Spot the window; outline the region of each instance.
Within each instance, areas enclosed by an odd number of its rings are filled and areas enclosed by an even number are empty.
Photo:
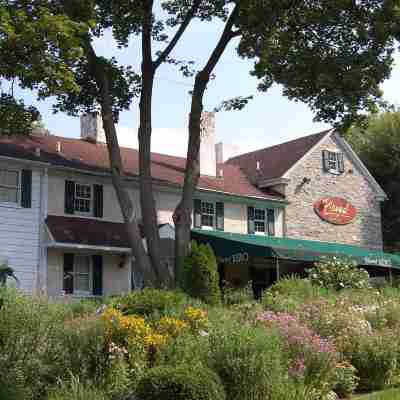
[[[4,170],[0,170],[0,202],[15,203],[19,203],[19,194],[20,180],[18,171],[6,170],[2,169]]]
[[[265,216],[266,214],[264,209],[255,209],[254,216],[254,229],[256,233],[262,233],[264,234],[266,230],[265,227]]]
[[[92,189],[91,185],[81,184],[77,183],[75,186],[75,203],[74,208],[77,213],[86,214],[90,214],[91,212],[92,193]]]
[[[208,202],[202,202],[201,205],[201,225],[204,227],[208,227],[213,228],[214,226],[215,207],[214,203]]]
[[[249,219],[251,219],[252,224],[249,224],[249,233],[262,234],[266,234],[270,236],[275,236],[275,209],[264,209],[254,208],[250,207],[249,214]]]
[[[91,256],[74,256],[74,271],[73,275],[74,283],[74,293],[79,294],[87,294],[91,293],[91,286],[90,282],[91,282],[90,276],[91,264]]]
[[[343,153],[334,152],[326,150],[324,150],[323,153],[323,166],[325,171],[334,174],[340,174],[344,172],[344,162]]]

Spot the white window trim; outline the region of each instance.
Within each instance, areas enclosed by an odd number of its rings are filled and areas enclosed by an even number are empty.
[[[93,296],[93,263],[92,258],[91,256],[75,254],[74,256],[73,275],[73,279],[74,289],[72,294],[73,296],[84,297]],[[76,284],[76,276],[81,274],[76,273],[76,269],[75,271],[76,266],[75,262],[77,257],[87,257],[89,260],[89,291],[75,290]]]
[[[265,221],[264,219],[265,228],[264,232],[260,232],[255,230],[255,222],[260,220],[254,218],[253,223],[254,221],[254,235],[267,236],[275,237],[276,236],[277,222],[277,212],[275,208],[266,208],[254,207],[254,216],[256,210],[264,210],[265,214]],[[275,235],[269,235],[268,230],[268,211],[273,209],[274,213],[274,229]]]
[[[339,175],[341,174],[339,170],[339,163],[338,154],[340,154],[341,153],[337,151],[327,150],[328,152],[328,166],[330,162],[329,158],[330,154],[335,154],[335,167],[334,169],[330,168],[329,167],[328,172],[334,175]]]
[[[15,202],[4,202],[0,201],[0,205],[2,206],[9,207],[19,207],[21,202],[21,171],[17,169],[1,168],[0,169],[1,170],[9,172],[15,172],[18,174],[17,195],[17,201]],[[16,187],[12,186],[8,186],[0,184],[0,189],[3,188],[8,188],[13,189]]]
[[[93,217],[94,205],[94,185],[86,182],[79,181],[75,181],[75,186],[74,191],[75,189],[74,198],[74,214],[80,216]],[[88,212],[84,212],[76,210],[75,206],[75,202],[77,198],[81,198],[77,196],[77,187],[78,185],[91,187],[90,188],[91,192],[90,203],[90,209]]]
[[[201,224],[201,229],[206,230],[216,230],[216,202],[204,200],[201,200],[201,204],[206,203],[214,204],[213,205],[214,210],[213,217],[213,226],[210,226]],[[203,215],[202,208],[202,204],[201,206],[201,219]],[[210,215],[211,217],[211,214],[204,214],[206,215]]]

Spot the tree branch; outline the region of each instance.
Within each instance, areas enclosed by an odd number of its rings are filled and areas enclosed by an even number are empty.
[[[166,59],[170,54],[176,45],[179,41],[186,29],[196,13],[201,3],[201,0],[195,0],[193,4],[179,28],[170,42],[167,46],[162,52],[154,63],[154,68],[157,69]]]

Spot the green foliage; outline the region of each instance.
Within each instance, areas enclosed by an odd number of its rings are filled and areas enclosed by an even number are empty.
[[[280,338],[274,333],[258,327],[251,327],[236,323],[230,320],[210,332],[210,367],[217,372],[222,381],[229,399],[236,400],[255,400],[284,399],[285,386],[291,386],[286,377],[287,373],[287,360],[284,354]]]
[[[170,310],[173,310],[182,306],[190,303],[190,299],[183,293],[179,291],[160,290],[158,289],[146,288],[140,291],[134,291],[126,295],[114,298],[111,302],[126,315],[133,314],[148,316],[154,313],[165,314]]]
[[[285,277],[274,284],[273,286],[263,293],[262,302],[264,308],[278,312],[292,312],[305,303],[311,301],[320,297],[324,297],[328,295],[327,290],[313,285],[310,280],[302,279],[295,277]]]
[[[254,296],[252,288],[252,284],[251,281],[246,284],[246,286],[241,288],[237,288],[229,286],[229,283],[226,283],[223,288],[223,303],[226,305],[236,305],[250,303],[254,301]]]
[[[361,335],[353,339],[353,346],[345,355],[358,371],[358,375],[360,379],[359,388],[366,391],[380,390],[386,387],[392,382],[397,366],[397,347],[393,335],[382,334]]]
[[[32,129],[32,124],[40,119],[40,113],[34,106],[25,106],[23,100],[16,100],[13,96],[2,93],[0,96],[0,135],[20,134],[25,135],[30,133]]]
[[[219,286],[219,279],[217,262],[212,248],[209,246],[192,242],[190,254],[185,258],[185,288],[190,295],[196,298],[198,298],[209,304],[219,304],[221,301],[221,292]]]
[[[153,400],[157,399],[170,400],[225,400],[225,395],[223,387],[217,375],[200,364],[195,367],[189,368],[185,366],[171,367],[156,367],[150,370],[139,383],[137,391],[138,400]]]
[[[344,362],[337,365],[335,369],[335,380],[336,382],[334,390],[339,396],[341,398],[345,397],[349,397],[357,388],[359,379],[356,374],[357,371],[356,368],[347,362]]]
[[[49,395],[48,400],[109,400],[109,397],[103,391],[92,384],[87,383],[85,384],[81,382],[78,378],[72,375],[69,381],[61,382],[58,387],[53,390]]]
[[[0,387],[4,388],[9,387],[22,398],[27,400],[39,398],[46,390],[49,365],[45,362],[46,357],[53,351],[58,323],[64,318],[64,313],[58,306],[49,304],[41,299],[34,299],[20,294],[16,291],[11,289],[0,289],[0,297],[3,304],[0,310],[0,370],[8,372],[0,375]]]
[[[295,6],[289,1],[280,1],[279,6],[273,1],[258,1],[249,0],[240,2],[240,25],[242,36],[239,48],[239,55],[255,60],[254,75],[261,80],[260,90],[268,90],[274,82],[283,85],[283,94],[291,99],[304,102],[316,113],[315,119],[333,122],[339,120],[346,122],[356,118],[358,110],[374,110],[376,102],[381,96],[380,83],[389,76],[392,64],[392,54],[396,30],[394,20],[397,15],[395,2],[388,3],[374,0],[364,0],[356,3],[330,0],[296,2]]]
[[[366,126],[353,126],[346,134],[346,138],[360,157],[363,162],[381,186],[388,196],[388,200],[383,203],[382,212],[383,236],[385,248],[390,251],[400,251],[400,238],[398,233],[400,229],[400,183],[398,177],[398,172],[400,168],[400,111],[394,112],[386,112],[381,114],[371,115],[368,119]]]
[[[310,278],[313,283],[329,289],[340,290],[347,288],[364,289],[370,287],[368,272],[364,269],[357,267],[357,263],[351,260],[342,259],[336,257],[332,257],[316,263],[315,266],[307,271]]]

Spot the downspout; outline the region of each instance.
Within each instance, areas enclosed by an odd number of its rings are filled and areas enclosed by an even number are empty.
[[[47,215],[48,209],[48,168],[44,168],[41,172],[40,177],[39,209],[39,219],[38,223],[39,231],[39,250],[38,254],[37,277],[37,290],[38,294],[43,295],[47,295],[47,252],[45,236],[45,220]]]

